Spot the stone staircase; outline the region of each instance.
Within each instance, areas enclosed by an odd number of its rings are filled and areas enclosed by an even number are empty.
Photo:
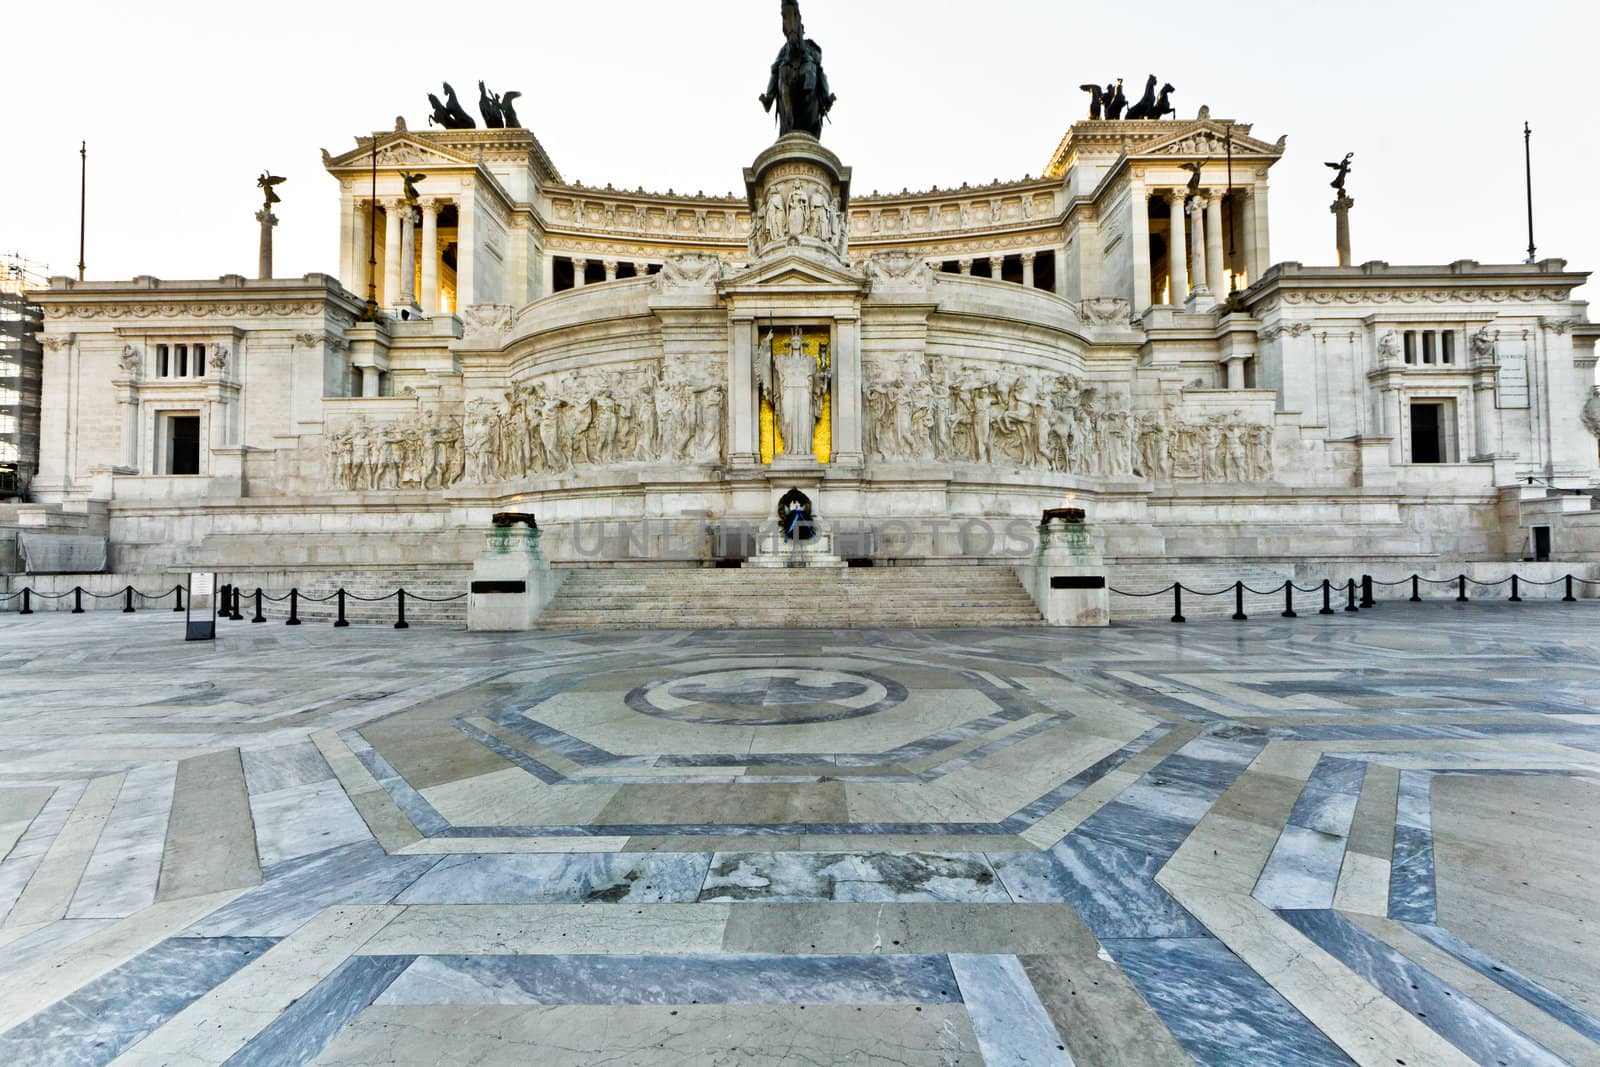
[[[916,566],[836,570],[615,568],[572,570],[540,621],[541,628],[558,630],[669,629],[762,629],[962,628],[1043,625],[1042,617],[1009,566]]]

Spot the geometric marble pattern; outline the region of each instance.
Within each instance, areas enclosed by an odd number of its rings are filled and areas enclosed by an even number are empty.
[[[1097,632],[1042,629],[473,635],[456,631],[224,625],[216,644],[186,644],[171,614],[0,617],[0,1063],[1081,1064],[1600,1064],[1600,848],[1600,630],[1591,605],[1384,604],[1375,612],[1291,621],[1132,623]]]

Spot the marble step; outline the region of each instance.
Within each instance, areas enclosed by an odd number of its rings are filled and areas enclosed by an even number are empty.
[[[1041,625],[1042,619],[1009,567],[912,567],[834,571],[643,569],[573,570],[541,620],[542,628],[563,630],[671,628],[682,629],[770,628],[834,629],[1014,626]]]

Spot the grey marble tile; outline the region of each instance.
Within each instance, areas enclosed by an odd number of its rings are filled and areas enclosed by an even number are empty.
[[[324,908],[342,904],[384,904],[390,901],[440,860],[434,856],[390,856],[374,843],[347,846],[289,862],[267,871],[265,882],[184,931],[186,937],[248,936],[286,936]]]
[[[1185,939],[1126,939],[1105,941],[1106,948],[1194,1060],[1204,1065],[1274,1064],[1300,1066],[1347,1064],[1354,1062],[1220,942],[1210,938]]]
[[[166,940],[0,1035],[0,1062],[34,1065],[76,1065],[106,1063],[272,946],[274,940],[261,938],[176,939]]]
[[[1476,971],[1510,991],[1589,1039],[1600,1051],[1600,1019],[1528,977],[1520,973],[1441,927],[1416,923],[1405,923],[1406,927]]]
[[[604,902],[628,904],[693,902],[699,894],[711,859],[707,853],[579,854],[466,855],[446,857],[395,898],[398,904],[453,903],[491,903],[516,904]]]
[[[1283,829],[1256,884],[1253,895],[1270,908],[1331,908],[1345,851],[1346,839],[1289,824]]]
[[[1499,1063],[1546,1067],[1559,1067],[1564,1061],[1377,938],[1330,910],[1298,911],[1290,910],[1279,913],[1285,920],[1479,1063]]]
[[[1203,935],[1205,929],[1153,880],[1165,860],[1148,852],[1133,850],[1086,834],[1074,833],[1045,853],[994,853],[989,857],[1006,888],[1018,902],[1070,903],[1097,937],[1187,937]]]
[[[955,1003],[962,998],[946,957],[929,955],[805,956],[726,955],[706,956],[537,955],[533,956],[427,956],[419,958],[378,999],[379,1006],[418,1004],[803,1004]]]
[[[297,1000],[225,1062],[225,1067],[299,1067],[314,1060],[333,1037],[351,1022],[413,962],[412,956],[353,956]]]
[[[801,852],[715,853],[700,897],[701,901],[751,901],[796,902],[811,901],[988,902],[1007,903],[1011,900],[984,856],[977,854],[889,853],[846,854]]]
[[[1073,1059],[1016,956],[952,954],[949,959],[986,1064],[1013,1064],[1019,1067],[1072,1067]]]
[[[241,755],[248,788],[251,794],[272,793],[285,789],[313,784],[333,778],[333,772],[311,741],[302,739],[285,745],[241,749]]]

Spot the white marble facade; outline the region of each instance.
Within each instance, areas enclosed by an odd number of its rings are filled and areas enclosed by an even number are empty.
[[[1271,262],[1268,175],[1286,144],[1255,139],[1249,125],[1204,119],[1074,124],[1038,178],[951,190],[851,197],[851,170],[811,138],[785,137],[746,168],[742,196],[668,195],[567,184],[529,130],[391,130],[324,161],[341,186],[340,278],[49,283],[37,298],[46,310],[45,414],[37,499],[73,508],[105,501],[117,568],[416,563],[399,531],[439,530],[426,560],[468,562],[492,512],[536,511],[552,559],[572,562],[582,523],[656,520],[688,526],[765,521],[787,487],[805,487],[827,521],[1032,519],[1069,498],[1088,511],[1113,562],[1412,556],[1435,560],[1520,558],[1535,526],[1551,526],[1558,555],[1600,553],[1600,522],[1582,496],[1551,496],[1597,482],[1597,443],[1583,416],[1595,385],[1595,328],[1571,293],[1588,277],[1555,258],[1534,264],[1317,267]],[[800,426],[778,363],[801,333],[826,350],[810,377],[808,418],[827,447],[771,449],[771,424]],[[935,530],[900,542],[912,559],[963,553]],[[655,541],[622,538],[615,559],[650,559]],[[196,470],[173,469],[186,433],[199,434]],[[400,175],[425,173],[410,204]],[[363,317],[369,285],[380,314]]]

